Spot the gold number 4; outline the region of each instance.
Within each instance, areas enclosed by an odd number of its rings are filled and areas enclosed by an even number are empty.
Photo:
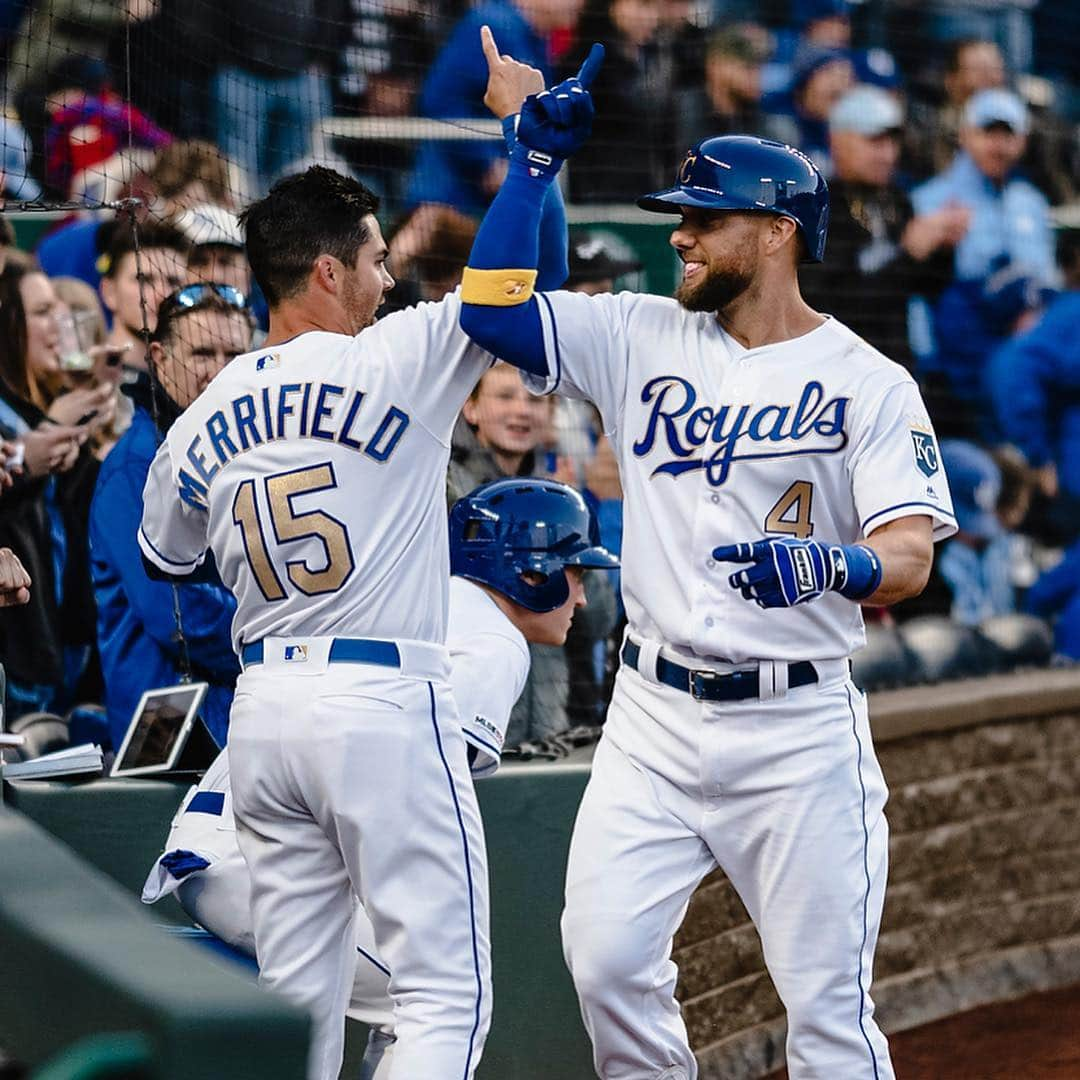
[[[321,541],[326,551],[327,559],[325,568],[312,570],[303,559],[286,562],[287,577],[295,587],[307,595],[320,595],[336,591],[347,581],[355,567],[346,528],[340,521],[321,511],[296,512],[291,501],[299,496],[336,488],[336,480],[331,463],[274,475],[265,479],[265,488],[275,540],[280,544],[315,537]],[[249,479],[239,484],[232,508],[233,521],[240,529],[248,561],[264,598],[271,602],[285,599],[286,593],[270,557],[256,499],[255,480]]]
[[[813,488],[812,483],[800,480],[793,483],[783,494],[769,512],[765,520],[764,526],[766,533],[777,533],[794,536],[799,539],[807,539],[813,535],[814,527],[811,517],[812,510]]]

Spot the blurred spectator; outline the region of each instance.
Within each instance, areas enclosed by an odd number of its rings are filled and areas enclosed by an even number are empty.
[[[999,518],[996,510],[1001,489],[1001,473],[992,457],[973,443],[959,440],[944,440],[941,445],[942,461],[948,478],[958,525],[958,533],[943,545],[936,567],[952,593],[951,618],[962,625],[975,626],[993,616],[1016,611],[1016,591],[1013,578],[1014,556],[1012,537]]]
[[[1006,265],[982,281],[958,281],[944,290],[935,308],[936,352],[921,362],[919,372],[925,386],[925,398],[939,435],[986,440],[993,432],[993,412],[988,390],[988,371],[994,351],[1012,335],[1029,327],[1055,293],[1040,280],[1021,267]]]
[[[910,200],[894,180],[904,122],[901,107],[886,91],[863,85],[847,93],[830,112],[829,137],[835,177],[830,182],[830,218],[826,261],[800,268],[802,292],[810,305],[834,315],[891,359],[911,369],[914,363],[908,340],[908,301],[917,291],[933,298],[951,278],[953,249],[966,232],[970,215],[966,209],[950,205],[930,214],[915,217]]]
[[[63,380],[56,315],[57,299],[48,278],[22,260],[9,259],[0,277],[0,435],[23,443],[23,471],[12,489],[4,494],[0,523],[0,547],[10,547],[26,569],[34,585],[28,605],[4,611],[0,617],[0,658],[7,675],[7,718],[33,711],[62,711],[75,701],[78,687],[91,668],[94,609],[88,562],[87,519],[98,463],[85,444],[97,425],[108,421],[108,391],[82,387],[60,395]]]
[[[9,255],[15,248],[16,239],[13,226],[8,218],[0,213],[0,273],[4,269]]]
[[[827,175],[831,175],[828,141],[828,117],[832,109],[853,84],[853,68],[847,52],[811,46],[803,50],[798,59],[790,93],[767,95],[763,106],[766,113],[762,135],[797,147],[809,156]]]
[[[664,4],[659,0],[591,0],[582,19],[580,42],[603,41],[607,52],[591,90],[597,107],[592,136],[576,154],[569,168],[569,184],[572,201],[582,203],[628,202],[665,181],[676,153],[670,117],[674,110],[675,52],[659,35]],[[576,55],[569,66],[575,70],[582,57]]]
[[[179,642],[172,585],[146,577],[136,538],[143,510],[142,493],[152,459],[171,424],[230,360],[251,347],[253,320],[232,294],[204,285],[187,286],[163,301],[150,350],[155,378],[130,388],[136,406],[131,426],[102,467],[91,505],[90,526],[93,579],[98,608],[98,639],[105,682],[105,700],[114,749],[118,747],[143,691],[178,682],[187,674],[211,684],[200,714],[219,745],[224,745],[233,690],[239,668],[230,637],[235,602],[220,581],[175,586],[184,643]]]
[[[1062,230],[1057,249],[1065,288],[1034,327],[1001,347],[990,363],[989,388],[1001,436],[1017,446],[1039,474],[1042,494],[1053,501],[1049,513],[1051,530],[1058,539],[1070,540],[1080,535],[1080,333],[1080,228]]]
[[[136,229],[127,217],[115,221],[108,249],[102,260],[102,278],[100,288],[102,299],[113,320],[108,340],[111,345],[131,347],[124,360],[129,369],[146,370],[144,325],[148,330],[155,325],[158,303],[185,282],[188,241],[182,232],[172,225],[148,221]]]
[[[43,83],[57,66],[74,57],[83,57],[101,62],[106,57],[110,39],[123,23],[125,4],[119,0],[32,0],[24,5],[25,17],[15,36],[5,80],[5,88],[10,98],[18,95],[26,83],[31,93],[39,93]]]
[[[107,161],[123,146],[157,149],[171,142],[171,135],[156,125],[121,97],[110,85],[106,65],[90,62],[83,56],[73,56],[55,69],[46,98],[44,187],[61,201],[71,198],[74,177]]]
[[[1005,63],[999,48],[992,42],[974,38],[963,38],[950,43],[945,53],[944,68],[940,83],[942,98],[936,101],[913,100],[909,110],[910,120],[907,130],[906,165],[919,178],[932,176],[947,169],[959,150],[964,107],[972,96],[982,90],[1004,88],[1006,79]]]
[[[454,436],[448,480],[448,492],[451,503],[487,481],[510,476],[548,476],[570,483],[565,462],[554,460],[555,455],[542,450],[551,433],[553,398],[532,396],[526,389],[518,370],[499,362],[484,375],[466,404]],[[508,747],[552,737],[570,727],[567,709],[570,686],[566,653],[561,647],[531,645],[532,667],[527,685],[512,715],[505,742]],[[613,586],[600,575],[586,575],[585,586],[589,606],[576,617],[586,621],[580,632],[593,641],[610,633],[616,616]]]
[[[330,111],[329,75],[345,8],[340,0],[291,0],[287,5],[224,0],[216,8],[222,52],[213,83],[217,141],[227,157],[241,165],[262,191],[283,164],[309,153],[314,124]]]
[[[412,211],[395,230],[389,242],[390,256],[389,260],[396,284],[387,299],[388,310],[398,310],[422,301],[438,301],[460,284],[478,226],[475,220],[448,206],[437,204],[423,204]]]
[[[720,28],[708,39],[704,68],[704,83],[702,87],[682,95],[676,119],[679,129],[677,150],[694,145],[702,138],[732,134],[756,134],[762,130],[761,97],[761,69],[771,50],[771,37],[765,29],[750,22]]]
[[[956,274],[961,280],[982,279],[992,272],[993,263],[1002,256],[1049,282],[1054,274],[1053,244],[1046,198],[1029,182],[1016,174],[1015,169],[1023,154],[1029,127],[1027,109],[1015,94],[1004,90],[984,90],[972,96],[965,107],[960,150],[948,170],[914,190],[911,198],[918,214],[928,214],[951,205],[962,205],[971,211],[971,226],[956,248]]]
[[[569,272],[565,286],[568,290],[592,296],[615,291],[616,280],[626,275],[639,273],[644,265],[636,258],[613,250],[606,237],[578,229],[571,229],[569,239],[568,264]]]
[[[480,27],[489,24],[499,51],[536,68],[549,78],[548,37],[555,28],[575,24],[583,0],[533,0],[519,7],[508,0],[490,0],[468,11],[455,25],[423,81],[418,108],[419,115],[436,119],[490,118],[483,101],[488,81],[488,67],[481,48]],[[420,144],[406,199],[411,206],[429,202],[446,204],[466,214],[481,213],[497,190],[505,171],[506,154],[503,140],[439,140]]]
[[[42,192],[40,186],[30,173],[30,146],[25,131],[15,120],[8,118],[0,118],[0,140],[2,140],[2,157],[0,157],[0,196],[6,199],[29,201],[38,199]]]
[[[202,204],[184,211],[175,218],[174,224],[189,242],[187,269],[190,277],[199,282],[214,282],[229,285],[246,297],[251,293],[252,277],[245,251],[243,233],[236,215],[221,205]]]
[[[1026,594],[1024,605],[1026,612],[1054,622],[1054,648],[1057,656],[1070,660],[1080,660],[1080,542],[1068,549],[1059,563],[1042,573]]]
[[[155,210],[159,216],[167,218],[194,206],[209,204],[235,210],[250,193],[246,189],[247,177],[213,144],[197,140],[172,143],[157,154],[149,175],[150,182],[158,200]]]

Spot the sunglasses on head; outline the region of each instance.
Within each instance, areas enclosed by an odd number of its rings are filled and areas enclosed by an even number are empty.
[[[243,310],[247,309],[247,298],[241,291],[229,285],[218,283],[194,283],[182,287],[171,294],[162,301],[159,307],[159,311],[167,306],[183,309],[190,309],[214,296],[218,297],[230,306]]]

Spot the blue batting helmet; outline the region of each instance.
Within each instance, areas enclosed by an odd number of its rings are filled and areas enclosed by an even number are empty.
[[[618,568],[618,559],[600,544],[598,521],[580,493],[565,484],[543,478],[502,479],[481,486],[454,504],[449,520],[451,573],[488,586],[529,610],[540,613],[554,610],[565,603],[571,591],[563,569],[568,566],[608,569]],[[528,572],[541,578],[537,583],[529,583],[522,576]]]
[[[804,261],[820,262],[824,254],[828,223],[829,197],[826,181],[812,161],[799,150],[780,143],[751,136],[736,135],[705,139],[689,150],[677,173],[674,187],[640,197],[637,204],[645,210],[677,214],[683,206],[713,211],[769,212],[789,217],[798,225],[806,250]]]

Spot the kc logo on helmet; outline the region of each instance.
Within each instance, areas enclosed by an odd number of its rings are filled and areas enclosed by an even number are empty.
[[[698,158],[696,153],[689,152],[681,165],[678,178],[679,183],[684,184],[689,184],[691,179],[693,168]]]
[[[931,477],[937,473],[940,466],[938,450],[932,433],[913,429],[911,433],[913,441],[916,465],[925,476]]]

